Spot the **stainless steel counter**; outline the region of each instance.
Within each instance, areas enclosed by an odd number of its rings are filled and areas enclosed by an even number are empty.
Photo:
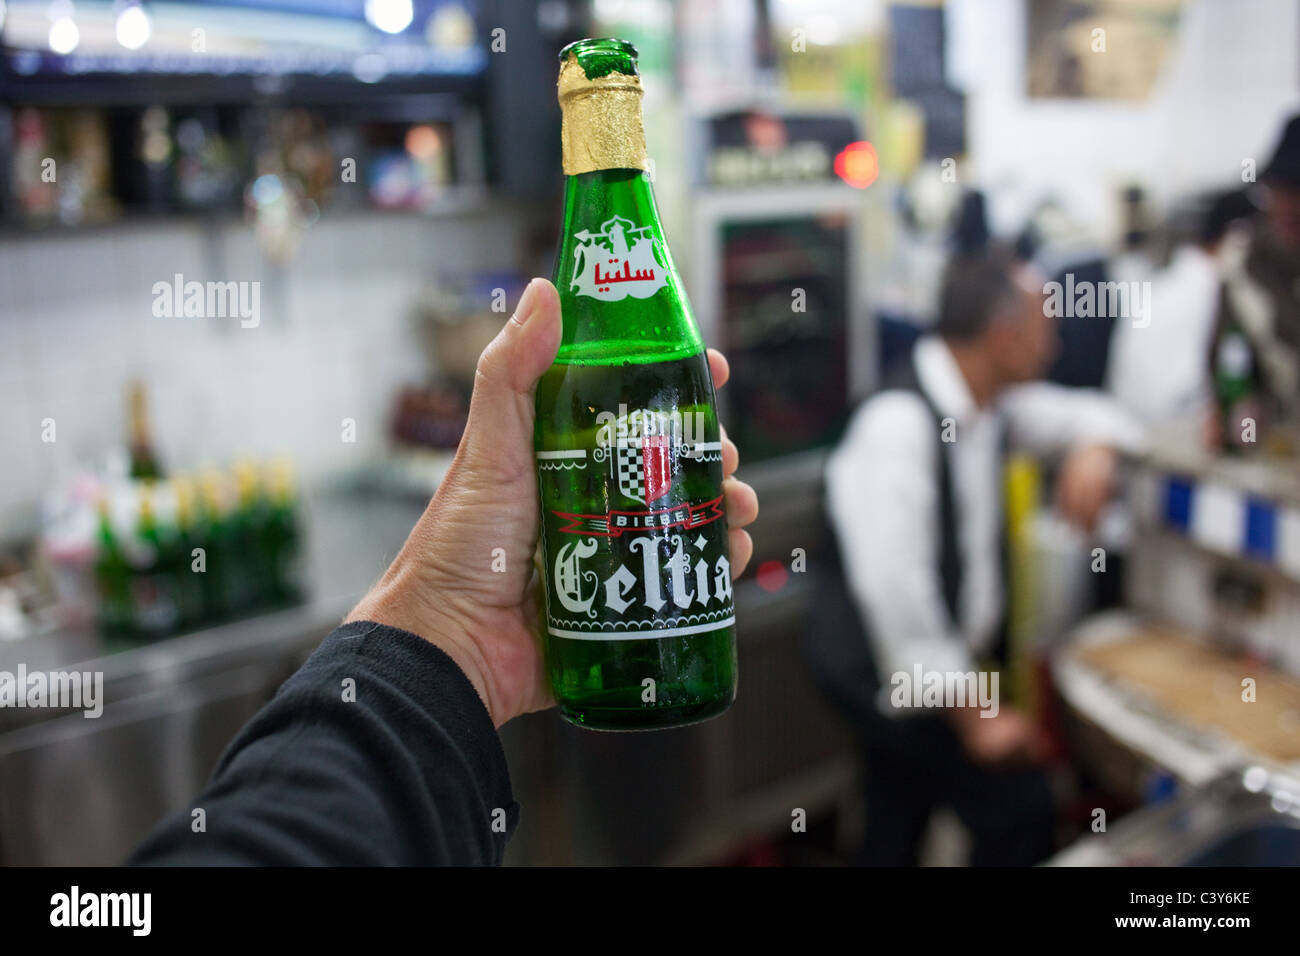
[[[1087,834],[1047,862],[1054,866],[1300,866],[1300,780],[1256,765],[1231,769],[1171,800],[1138,810],[1104,831]]]
[[[96,632],[76,630],[0,645],[0,670],[14,671],[21,661],[29,671],[69,670],[102,672],[104,708],[99,719],[54,709],[0,708],[0,862],[7,864],[111,864],[117,862],[165,815],[180,808],[202,788],[228,742],[340,620],[398,550],[423,507],[423,502],[331,492],[304,501],[308,600],[299,605],[110,654]]]
[[[12,670],[22,661],[29,671],[67,669],[103,671],[105,684],[129,693],[143,683],[144,687],[164,685],[174,678],[233,666],[278,650],[299,650],[316,645],[323,633],[310,641],[309,634],[334,627],[392,558],[423,509],[423,503],[377,495],[359,495],[334,490],[309,497],[302,505],[306,532],[306,600],[301,604],[215,625],[158,642],[139,645],[113,652],[95,629],[73,629],[0,645],[0,670]],[[18,710],[0,710],[0,730],[11,726]],[[43,715],[38,711],[28,711],[39,720]]]

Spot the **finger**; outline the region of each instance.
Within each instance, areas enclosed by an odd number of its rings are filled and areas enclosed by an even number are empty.
[[[742,528],[750,524],[758,517],[759,505],[756,492],[751,486],[738,479],[730,478],[723,481],[724,503],[728,525],[737,528]]]
[[[749,532],[738,528],[731,528],[728,533],[729,557],[731,564],[732,578],[739,578],[743,573],[753,554],[753,542]]]
[[[553,285],[545,279],[533,278],[525,289],[515,312],[480,356],[475,383],[476,394],[485,384],[497,389],[509,389],[516,392],[530,392],[554,361],[559,346],[561,329],[559,296]]]
[[[507,478],[532,467],[534,392],[537,382],[553,363],[560,343],[561,325],[559,297],[551,283],[544,279],[534,279],[527,287],[514,314],[479,357],[463,450],[473,457],[475,466],[499,469]]]
[[[708,358],[710,370],[715,389],[721,388],[729,379],[730,374],[728,361],[722,353],[710,347],[706,353]]]
[[[724,480],[732,475],[738,467],[739,453],[737,446],[727,436],[725,428],[720,428],[723,472]]]

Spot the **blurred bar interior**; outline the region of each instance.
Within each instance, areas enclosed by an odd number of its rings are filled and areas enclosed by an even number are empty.
[[[204,784],[224,746],[380,574],[432,493],[462,433],[476,357],[513,308],[529,276],[551,274],[562,191],[555,53],[579,36],[625,36],[639,47],[654,188],[705,339],[732,362],[721,414],[763,503],[752,565],[737,587],[741,696],[722,719],[675,732],[614,736],[577,731],[549,713],[514,720],[502,732],[523,817],[509,863],[836,864],[853,862],[863,831],[855,738],[808,673],[802,642],[818,571],[820,474],[853,409],[934,321],[940,278],[964,210],[1023,249],[1045,275],[1154,282],[1157,298],[1225,190],[1261,206],[1262,173],[1300,99],[1300,7],[1287,0],[957,0],[906,3],[881,0],[219,0],[0,0],[0,669],[103,671],[105,713],[0,707],[0,864],[112,864]],[[1061,319],[1062,350],[1048,377],[1065,385],[1107,388],[1153,429],[1149,451],[1127,467],[1123,493],[1092,540],[1054,515],[1044,462],[1012,461],[1011,657],[1003,691],[1052,737],[1057,862],[1300,862],[1300,490],[1294,422],[1279,416],[1255,447],[1208,452],[1194,417],[1169,410],[1117,372],[1129,317]],[[962,863],[967,839],[959,817],[939,807],[925,832],[923,863]],[[1241,717],[1242,676],[1256,679],[1260,703]],[[1204,395],[1238,387],[1221,370]],[[185,568],[202,553],[201,585]],[[1114,560],[1097,574],[1096,547]]]

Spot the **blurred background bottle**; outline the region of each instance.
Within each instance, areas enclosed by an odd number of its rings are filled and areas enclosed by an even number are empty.
[[[262,538],[270,571],[269,580],[270,597],[276,603],[295,600],[300,596],[300,582],[301,570],[300,543],[292,469],[287,461],[279,460],[270,467],[268,497],[262,533]]]
[[[162,477],[162,469],[154,450],[151,438],[146,387],[141,381],[134,381],[128,386],[130,478],[138,480],[158,479]]]
[[[224,515],[220,477],[215,471],[208,471],[201,477],[200,486],[197,532],[197,546],[203,549],[202,591],[204,614],[208,620],[220,620],[232,607],[228,602]]]
[[[1255,354],[1249,339],[1234,319],[1227,325],[1216,348],[1213,388],[1220,416],[1222,448],[1229,453],[1241,453],[1249,443],[1257,440],[1260,426]]]
[[[164,547],[164,539],[159,529],[154,504],[154,490],[151,484],[140,494],[137,526],[128,553],[131,569],[131,587],[134,609],[134,631],[143,638],[154,639],[173,633],[179,622],[180,614],[177,599],[175,551]]]
[[[264,603],[267,597],[270,568],[262,530],[265,523],[265,502],[259,492],[256,469],[249,461],[240,461],[233,468],[236,492],[236,505],[227,522],[227,581],[229,599],[233,607],[256,607]]]
[[[131,586],[131,570],[113,527],[110,503],[106,496],[101,496],[97,503],[99,519],[98,536],[98,552],[94,567],[99,605],[99,625],[105,636],[115,638],[129,634],[133,627],[133,613]]]
[[[177,597],[179,612],[179,624],[183,627],[199,623],[204,617],[204,592],[202,582],[207,572],[204,564],[196,561],[195,550],[201,546],[197,531],[195,509],[195,490],[192,481],[185,477],[178,476],[172,483],[176,512],[175,529],[170,541],[174,554],[171,562],[176,571]]]

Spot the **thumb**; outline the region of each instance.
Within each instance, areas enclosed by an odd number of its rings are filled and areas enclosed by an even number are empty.
[[[535,278],[528,285],[514,314],[484,351],[478,362],[465,435],[464,449],[476,468],[495,472],[500,481],[516,477],[520,471],[531,473],[533,458],[534,393],[538,381],[553,363],[560,344],[561,324],[559,297],[553,285],[545,279]]]

